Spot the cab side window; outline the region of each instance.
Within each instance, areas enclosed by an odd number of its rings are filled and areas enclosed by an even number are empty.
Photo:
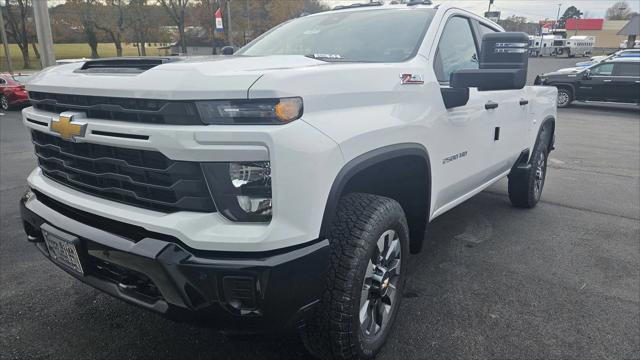
[[[634,63],[618,63],[616,66],[616,76],[640,77],[640,64]]]
[[[611,76],[613,73],[614,64],[612,63],[608,63],[606,64],[602,64],[591,68],[591,73],[592,75],[605,76]]]
[[[482,43],[482,37],[486,34],[493,33],[497,32],[497,31],[482,23],[479,23],[478,27],[477,27],[479,31],[479,37],[478,41],[481,47]],[[536,46],[540,45],[538,44],[540,43],[536,43]]]
[[[476,46],[469,20],[462,17],[456,16],[449,19],[440,38],[434,62],[434,68],[438,81],[442,83],[448,83],[452,72],[462,69],[479,69],[479,64]]]

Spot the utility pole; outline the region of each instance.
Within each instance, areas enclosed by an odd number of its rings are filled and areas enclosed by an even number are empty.
[[[8,73],[13,74],[11,59],[10,54],[7,37],[6,35],[3,16],[2,11],[0,11],[0,34],[2,38],[4,49],[7,65]]]
[[[55,55],[53,49],[53,43],[50,22],[47,4],[46,0],[37,0],[32,2],[34,13],[34,20],[36,27],[38,42],[40,49],[42,68],[44,68],[55,65]]]
[[[227,12],[227,27],[226,31],[228,31],[229,45],[233,47],[233,37],[231,23],[231,11],[230,0],[226,0]]]
[[[560,12],[562,4],[560,2],[558,5],[558,10],[556,20],[554,27],[556,29],[558,28]]]

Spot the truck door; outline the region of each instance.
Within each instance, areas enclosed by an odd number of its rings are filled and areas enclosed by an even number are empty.
[[[489,97],[497,106],[493,111],[490,121],[492,133],[491,140],[491,149],[492,165],[495,169],[496,176],[500,173],[508,170],[512,167],[520,153],[524,150],[526,146],[523,140],[529,130],[530,123],[529,104],[525,89],[519,89],[515,90],[484,91],[485,95]],[[498,32],[489,25],[474,20],[480,47],[482,43],[481,40],[486,33]]]
[[[579,100],[606,101],[607,99],[612,97],[611,94],[614,89],[613,80],[613,75],[614,63],[603,63],[589,68],[589,76],[584,76],[584,72],[577,75],[583,78],[578,80],[576,88],[576,99]]]
[[[616,101],[630,103],[640,103],[640,62],[633,62],[623,63],[622,61],[615,64],[614,71],[613,84],[616,92],[615,95],[617,99]]]
[[[434,148],[430,148],[432,159],[432,172],[439,172],[441,191],[439,191],[435,206],[439,208],[454,201],[472,191],[491,178],[491,160],[489,156],[493,133],[492,121],[496,119],[495,103],[490,92],[480,92],[472,87],[467,105],[448,109],[438,121],[438,138],[441,139]],[[448,87],[451,72],[461,69],[479,69],[477,44],[470,20],[464,16],[454,15],[447,19],[441,34],[434,57],[434,70],[441,87]]]

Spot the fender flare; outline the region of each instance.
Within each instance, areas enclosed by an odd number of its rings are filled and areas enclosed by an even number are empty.
[[[425,220],[425,226],[429,219],[430,214],[431,188],[431,167],[429,154],[427,150],[423,145],[416,143],[401,143],[386,146],[369,151],[358,156],[346,163],[337,174],[331,187],[324,210],[319,236],[323,239],[327,237],[337,209],[339,201],[342,196],[346,186],[352,178],[363,170],[376,164],[395,158],[406,156],[417,156],[423,158],[426,164],[427,168],[427,199],[425,199],[427,207],[427,217]]]
[[[536,142],[534,145],[534,152],[538,146],[540,138],[542,134],[543,129],[548,128],[547,126],[550,125],[552,126],[552,130],[550,136],[548,140],[548,147],[547,149],[549,154],[554,149],[555,139],[555,118],[553,115],[549,115],[543,119],[539,128],[538,133],[536,137]]]
[[[529,148],[523,150],[510,171],[509,178],[516,177],[526,177],[529,171],[531,171],[532,166],[530,163],[531,157],[537,149],[540,143],[540,139],[544,129],[549,125],[551,125],[553,129],[549,139],[547,156],[554,148],[555,136],[555,116],[549,115],[543,119],[543,120],[537,134],[533,150],[532,152]]]

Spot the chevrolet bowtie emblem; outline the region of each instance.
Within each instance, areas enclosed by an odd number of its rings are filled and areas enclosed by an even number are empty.
[[[63,113],[59,115],[57,120],[52,120],[50,124],[50,130],[59,134],[62,139],[68,140],[75,141],[76,137],[83,137],[85,133],[86,127],[86,123],[81,123],[74,121],[75,114]]]

